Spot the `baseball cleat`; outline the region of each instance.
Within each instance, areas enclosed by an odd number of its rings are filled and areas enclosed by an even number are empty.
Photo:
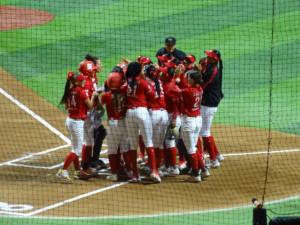
[[[138,159],[137,158],[137,163],[139,163],[139,164],[144,162],[145,160],[145,158],[143,154],[141,152]]]
[[[111,181],[118,181],[118,175],[116,174],[112,174],[108,176],[107,175],[107,179]]]
[[[192,170],[192,168],[188,167],[184,168],[186,169],[181,170],[181,173],[184,174],[190,174]]]
[[[159,174],[163,174],[164,175],[160,177],[169,176],[170,174],[171,168],[169,167],[170,168],[162,167],[158,170],[160,171]]]
[[[218,160],[219,159],[215,159],[215,161],[213,161],[210,159],[209,161],[205,163],[206,168],[218,168],[216,167],[220,166],[220,164]]]
[[[65,181],[66,182],[72,182],[72,180],[70,178],[67,170],[60,169],[56,175],[57,177]]]
[[[91,162],[90,165],[91,167],[97,170],[100,170],[101,168],[101,166],[93,162]]]
[[[226,160],[225,159],[222,154],[219,153],[216,157],[217,158],[219,162]]]
[[[178,168],[174,169],[175,168],[171,168],[169,172],[170,177],[171,176],[175,176],[180,174],[180,172]]]
[[[161,179],[158,173],[158,172],[153,170],[151,173],[150,178],[156,183],[160,183],[161,181]]]
[[[126,177],[130,179],[131,179],[133,175],[133,171],[128,171],[130,172],[126,172]]]
[[[140,169],[142,170],[147,174],[149,175],[151,172],[151,168],[147,166],[145,166]]]
[[[178,165],[179,169],[180,170],[185,169],[187,165],[186,166],[186,162],[182,161],[180,161]]]
[[[87,179],[88,178],[84,172],[80,170],[76,171],[75,170],[74,177],[76,179]]]
[[[141,181],[140,173],[136,174],[133,174],[132,177],[131,181],[128,181],[132,183],[136,183],[140,181]]]
[[[205,178],[210,176],[210,175],[209,171],[205,168],[201,170],[201,178]]]
[[[86,170],[83,170],[83,172],[87,178],[91,177],[96,176],[98,175],[98,171],[95,169],[90,167]]]
[[[164,177],[164,174],[162,170],[160,169],[157,170],[157,171],[159,175],[161,178]]]
[[[185,182],[196,183],[197,183],[201,181],[201,177],[200,176],[194,177],[195,176],[192,176],[188,177],[185,181]]]

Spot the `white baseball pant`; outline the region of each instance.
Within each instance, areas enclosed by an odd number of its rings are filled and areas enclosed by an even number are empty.
[[[162,109],[160,110],[153,110],[149,109],[149,113],[151,118],[152,124],[152,129],[153,133],[152,137],[153,143],[153,147],[156,148],[163,149],[163,145],[167,127],[168,125],[168,115],[167,111]]]
[[[201,116],[193,117],[189,117],[186,115],[181,118],[182,122],[181,123],[181,133],[183,141],[187,150],[188,154],[192,154],[196,153],[197,147],[196,148],[199,133],[201,128],[202,121]]]
[[[217,107],[209,107],[200,105],[200,111],[202,119],[202,126],[200,132],[200,136],[203,137],[207,137],[211,136],[210,131],[210,130],[212,123],[213,117],[217,110]]]
[[[69,117],[66,120],[66,121],[65,125],[68,132],[71,143],[72,148],[72,152],[79,156],[82,150],[84,136],[83,133],[83,129],[84,121],[80,119],[73,119]]]
[[[167,149],[171,148],[176,146],[176,142],[175,141],[177,140],[165,140],[165,144]],[[178,115],[176,119],[176,126],[179,130],[181,126],[181,117]],[[170,113],[169,115],[168,113],[168,127],[170,123],[173,118],[174,113]]]
[[[84,133],[85,145],[88,146],[93,146],[94,142],[94,128],[93,121],[91,119],[91,114],[89,110],[88,114],[88,118],[84,121]]]
[[[129,149],[129,140],[127,137],[127,133],[125,120],[124,119],[120,120],[114,120],[112,119],[107,121],[108,127],[107,134],[106,138],[108,147],[108,154],[117,154],[117,150],[120,143],[120,153],[123,153],[128,151]]]
[[[135,150],[139,149],[138,148],[139,140],[139,129],[140,131],[141,136],[142,135],[144,143],[146,147],[146,148],[151,147],[153,147],[152,134],[152,124],[150,116],[148,111],[147,108],[143,107],[139,107],[135,108],[136,107],[129,109],[128,109],[126,113],[126,117],[125,120],[129,138],[130,142],[130,149]]]

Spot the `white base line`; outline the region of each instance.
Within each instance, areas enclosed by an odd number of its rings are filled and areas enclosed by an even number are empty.
[[[67,145],[65,145],[50,149],[37,153],[34,153],[27,156],[12,160],[4,163],[0,163],[0,166],[12,164],[11,163],[17,162],[22,160],[31,158],[37,155],[41,155],[49,152],[55,151],[59,149],[65,148],[70,146],[69,144]]]
[[[2,89],[0,87],[0,93],[1,93],[17,105],[22,109],[32,116],[34,118],[40,122],[50,130],[53,132],[63,140],[67,143],[70,144],[70,140],[59,131],[52,126],[42,118],[41,117],[37,115],[32,111],[24,105],[22,104],[17,100],[10,95]]]
[[[4,211],[0,211],[0,215],[1,213],[6,214],[17,215],[21,216],[25,216],[28,214],[24,213],[12,212]]]
[[[126,184],[129,182],[124,182],[117,184],[104,188],[94,191],[84,194],[81,195],[62,202],[57,203],[53,205],[48,206],[43,208],[26,214],[26,216],[31,216],[39,213],[44,212],[51,209],[64,205],[64,204],[72,202],[88,196],[96,194],[107,190],[112,189]]]
[[[224,154],[221,155],[225,156],[231,156],[246,155],[253,155],[260,154],[275,153],[280,153],[295,152],[300,151],[300,149],[294,149],[290,150],[283,150],[273,151],[255,152],[244,153],[240,153]]]

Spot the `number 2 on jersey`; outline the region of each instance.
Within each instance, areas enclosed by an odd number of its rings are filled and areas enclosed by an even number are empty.
[[[194,108],[199,108],[199,103],[201,98],[200,97],[196,97],[195,100]]]

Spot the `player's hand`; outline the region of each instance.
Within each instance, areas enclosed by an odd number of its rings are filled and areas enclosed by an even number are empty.
[[[197,63],[194,63],[193,68],[193,70],[197,70],[195,71],[201,72],[202,68],[201,66],[196,64]]]
[[[175,68],[175,72],[174,76],[177,77],[181,75],[183,72],[184,74],[185,69],[183,65],[181,64],[180,63],[176,69]]]
[[[170,127],[172,128],[176,127],[176,120],[174,119],[172,119],[170,123]]]
[[[123,60],[125,63],[127,65],[132,62],[132,61],[123,57],[120,59]]]
[[[158,64],[156,64],[152,65],[157,69],[155,70],[159,70],[159,68]]]

